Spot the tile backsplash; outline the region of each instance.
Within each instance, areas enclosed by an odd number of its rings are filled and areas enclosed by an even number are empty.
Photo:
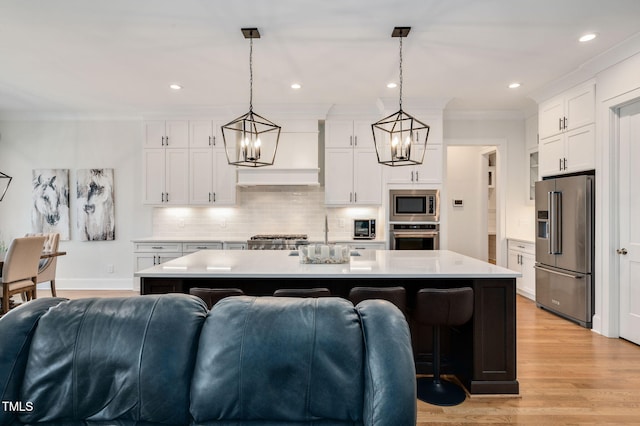
[[[329,240],[343,240],[352,238],[353,218],[376,218],[382,225],[378,207],[351,207],[329,208],[324,205],[324,187],[301,187],[255,186],[253,187],[237,187],[237,205],[227,207],[163,207],[155,208],[153,214],[153,237],[206,238],[234,241],[244,241],[254,234],[295,233],[307,234],[310,240],[324,240],[324,229],[325,213],[328,218]]]

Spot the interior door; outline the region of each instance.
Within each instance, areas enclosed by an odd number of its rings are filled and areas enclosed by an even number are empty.
[[[620,232],[619,239],[620,245],[618,249],[620,276],[620,337],[640,345],[640,221],[636,218],[640,217],[640,186],[636,183],[640,181],[640,168],[636,162],[640,157],[640,100],[620,110],[620,126],[619,197],[620,201],[619,216]]]

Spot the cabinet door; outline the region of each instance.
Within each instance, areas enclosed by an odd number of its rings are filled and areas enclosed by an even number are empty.
[[[325,150],[325,204],[332,205],[347,205],[353,202],[353,148],[332,148]]]
[[[214,197],[214,205],[234,205],[236,202],[236,167],[228,164],[227,158],[224,149],[214,149],[213,151]]]
[[[353,125],[354,143],[354,147],[360,149],[375,149],[375,146],[373,138],[373,134],[371,125],[373,121],[372,122],[366,121],[355,121]]]
[[[590,170],[595,168],[595,125],[590,125],[565,133],[565,151],[567,160],[565,173],[581,171]]]
[[[567,119],[566,130],[573,130],[583,126],[591,124],[595,122],[595,91],[593,83],[588,85],[581,86],[566,93],[565,98],[565,115]]]
[[[207,147],[203,148],[192,148],[189,149],[190,164],[189,171],[190,180],[189,191],[189,204],[196,205],[206,205],[212,202],[213,184],[213,170],[212,149]]]
[[[564,108],[564,97],[556,97],[540,105],[539,110],[539,135],[541,139],[561,133],[563,129],[563,119],[565,115]]]
[[[189,193],[189,176],[188,172],[189,158],[187,149],[166,149],[165,168],[165,204],[183,205],[188,203]]]
[[[521,283],[518,288],[523,295],[535,301],[535,256],[531,254],[527,253],[521,253],[521,271],[523,275],[521,279]]]
[[[190,131],[189,136],[190,138],[189,147],[194,148],[214,147],[216,142],[215,135],[216,135],[213,121],[203,120],[198,121],[189,121]]]
[[[539,153],[539,168],[540,176],[545,176],[556,175],[562,172],[563,168],[564,150],[564,135],[559,134],[545,139],[541,139]]]
[[[189,121],[167,121],[165,124],[166,139],[165,140],[165,147],[176,148],[185,148],[189,146]]]
[[[325,148],[342,148],[353,147],[354,140],[353,131],[353,121],[349,120],[327,120],[325,127]]]
[[[355,204],[368,205],[380,205],[382,201],[382,166],[378,162],[375,150],[355,149],[353,159],[353,180],[354,196],[353,200]]]
[[[165,126],[165,120],[151,120],[143,122],[144,140],[144,148],[164,148]]]
[[[422,164],[414,166],[414,182],[419,183],[441,183],[443,179],[442,175],[443,173],[443,154],[442,145],[427,145],[427,147]]]
[[[135,255],[135,268],[134,272],[150,268],[155,266],[156,256],[154,253],[141,253]]]
[[[165,185],[165,149],[145,149],[143,152],[143,204],[161,204],[164,199]]]

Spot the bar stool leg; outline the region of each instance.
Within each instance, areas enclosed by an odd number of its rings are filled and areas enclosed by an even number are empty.
[[[441,327],[436,324],[433,328],[433,378],[425,377],[417,379],[417,395],[419,399],[425,402],[440,406],[453,406],[462,403],[466,398],[466,393],[463,388],[441,377],[440,370],[441,357],[440,350],[440,335]]]

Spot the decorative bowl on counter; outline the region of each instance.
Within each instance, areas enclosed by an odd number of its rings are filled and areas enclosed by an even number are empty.
[[[348,263],[350,260],[350,250],[348,246],[344,245],[309,244],[309,245],[300,246],[298,249],[299,253],[300,263],[307,264],[335,264]]]

